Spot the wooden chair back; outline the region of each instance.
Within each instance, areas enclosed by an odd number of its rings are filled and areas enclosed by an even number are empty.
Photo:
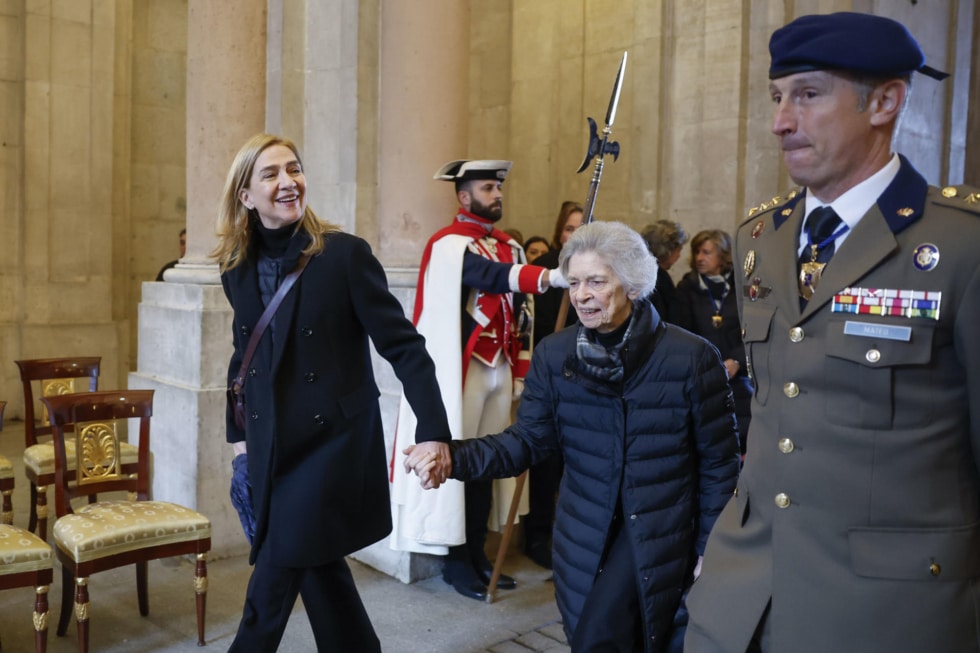
[[[100,391],[41,397],[50,417],[55,451],[55,501],[56,513],[59,518],[72,512],[71,501],[77,497],[88,497],[106,492],[126,491],[141,501],[148,499],[150,419],[152,415],[153,390],[122,390],[118,391]],[[139,419],[139,435],[137,471],[135,475],[123,472],[120,450],[120,434],[132,419]],[[68,472],[64,437],[73,437],[75,442],[76,467],[74,472]]]
[[[48,416],[44,413],[41,420],[37,419],[35,412],[37,405],[34,392],[34,383],[38,384],[38,398],[49,396],[83,392],[93,392],[97,390],[101,363],[101,357],[70,357],[66,358],[28,359],[14,361],[19,367],[23,388],[25,408],[24,418],[25,448],[38,444],[38,437],[50,435],[52,431]]]

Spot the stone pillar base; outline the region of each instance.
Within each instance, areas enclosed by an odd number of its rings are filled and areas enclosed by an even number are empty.
[[[212,559],[247,554],[249,547],[242,532],[238,517],[229,500],[232,449],[225,441],[225,390],[227,367],[232,351],[231,338],[232,313],[220,285],[168,282],[144,282],[139,310],[139,342],[137,371],[130,374],[128,388],[155,389],[151,442],[153,460],[152,493],[153,499],[173,502],[195,509],[210,518],[212,525]]]

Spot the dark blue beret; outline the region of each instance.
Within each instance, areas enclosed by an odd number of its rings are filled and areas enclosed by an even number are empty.
[[[848,12],[801,16],[773,33],[769,45],[771,57],[770,80],[805,71],[832,69],[850,71],[877,76],[903,76],[916,71],[939,80],[949,75],[925,65],[925,57],[920,47],[904,25],[892,19],[868,14]]]

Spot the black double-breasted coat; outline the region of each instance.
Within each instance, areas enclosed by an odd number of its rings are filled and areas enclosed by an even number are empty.
[[[296,567],[315,566],[339,558],[385,537],[391,530],[387,465],[377,387],[372,366],[369,337],[378,353],[392,365],[419,420],[418,441],[451,439],[432,363],[420,336],[388,289],[384,270],[363,239],[336,231],[325,236],[325,249],[312,259],[275,314],[274,335],[267,329],[247,372],[245,385],[246,425],[243,433],[228,415],[227,441],[247,441],[248,463],[256,521],[256,533],[250,559],[253,563],[260,547],[267,546],[278,565]],[[264,310],[258,283],[256,242],[252,243],[246,262],[221,274],[223,287],[234,311],[233,330],[234,351],[229,366],[229,380],[237,375],[253,327]],[[282,276],[294,268],[309,237],[301,233],[292,238],[282,260]]]

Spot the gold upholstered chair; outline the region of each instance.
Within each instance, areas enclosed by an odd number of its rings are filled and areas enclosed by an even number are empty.
[[[56,553],[62,565],[63,593],[57,635],[64,635],[71,617],[71,589],[74,585],[74,612],[77,621],[79,652],[88,651],[89,615],[88,577],[94,573],[135,563],[137,596],[140,614],[146,616],[149,612],[147,589],[147,561],[181,555],[196,555],[195,583],[198,635],[198,645],[203,646],[207,582],[206,556],[210,548],[211,524],[206,516],[177,504],[148,500],[149,488],[150,429],[153,390],[125,390],[63,395],[42,398],[51,419],[55,446],[55,503],[57,518],[53,528]],[[124,473],[119,456],[119,431],[138,422],[138,472],[134,475]],[[102,500],[73,507],[72,499],[116,491],[135,493],[136,500],[117,499]],[[77,478],[73,483],[67,471],[67,449],[63,437],[74,436]]]
[[[4,456],[0,456],[0,492],[2,509],[0,509],[0,523],[5,524],[12,524],[13,513],[12,502],[12,496],[14,489],[15,483],[13,466],[10,460]],[[0,401],[0,431],[3,431],[3,415],[7,401]]]
[[[41,419],[37,419],[35,412],[40,405],[35,398],[79,392],[91,392],[97,389],[100,370],[101,357],[69,357],[65,358],[31,359],[17,360],[23,387],[25,411],[24,416],[25,449],[23,457],[25,473],[30,482],[31,502],[28,530],[37,533],[43,540],[47,539],[48,506],[46,490],[54,481],[54,446],[46,439],[52,432],[46,412],[41,406]],[[137,447],[123,442],[121,449],[124,472],[136,473]],[[69,442],[69,470],[73,475],[75,462],[73,444]]]
[[[35,587],[35,596],[33,618],[35,633],[35,652],[40,653],[46,652],[48,612],[48,591],[53,579],[51,546],[27,530],[3,523],[0,527],[0,590],[24,587]]]

